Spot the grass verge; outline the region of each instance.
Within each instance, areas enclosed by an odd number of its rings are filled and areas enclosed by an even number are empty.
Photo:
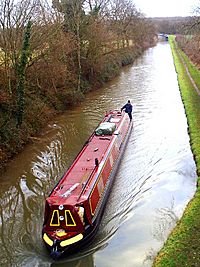
[[[175,37],[171,35],[169,39],[171,47],[175,66],[178,77],[179,86],[188,122],[188,130],[190,137],[190,142],[197,168],[198,179],[197,190],[194,197],[188,204],[182,217],[175,228],[171,233],[163,247],[154,260],[153,267],[182,267],[186,266],[191,267],[196,266],[200,266],[200,190],[199,186],[200,184],[200,98],[194,88],[187,74],[184,66],[179,55],[182,55],[191,75],[199,88],[200,82],[200,73],[190,61],[187,57],[178,47],[175,41]]]

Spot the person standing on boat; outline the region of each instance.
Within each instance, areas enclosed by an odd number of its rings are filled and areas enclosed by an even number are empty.
[[[131,122],[132,120],[132,105],[129,99],[128,101],[121,109],[121,113],[125,108],[125,111],[128,115],[130,119]]]

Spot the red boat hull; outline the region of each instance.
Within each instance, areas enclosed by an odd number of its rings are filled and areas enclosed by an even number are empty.
[[[45,244],[50,251],[53,258],[56,259],[62,256],[70,253],[89,242],[94,235],[98,227],[114,178],[132,128],[132,122],[130,122],[127,114],[116,111],[112,111],[107,114],[96,131],[92,134],[79,153],[72,164],[53,190],[46,200],[45,212],[42,236]],[[109,134],[103,132],[105,127],[109,127]]]

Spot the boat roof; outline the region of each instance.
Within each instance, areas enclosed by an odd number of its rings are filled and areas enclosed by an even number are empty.
[[[98,167],[95,163],[95,159],[98,159],[99,166],[104,159],[104,156],[108,150],[109,147],[116,136],[118,132],[118,129],[125,114],[118,111],[114,111],[107,113],[102,122],[108,121],[116,124],[116,128],[112,135],[105,135],[99,136],[93,133],[77,156],[72,164],[52,192],[48,200],[49,203],[58,205],[63,204],[68,204],[72,205],[78,201],[82,201],[87,198],[87,192],[91,190],[90,186],[85,186],[89,178],[98,173]]]

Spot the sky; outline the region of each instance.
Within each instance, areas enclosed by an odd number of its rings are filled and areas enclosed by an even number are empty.
[[[192,13],[195,7],[200,5],[200,0],[133,0],[133,2],[139,10],[143,13],[148,17],[164,17],[183,16],[190,16],[194,15]]]

